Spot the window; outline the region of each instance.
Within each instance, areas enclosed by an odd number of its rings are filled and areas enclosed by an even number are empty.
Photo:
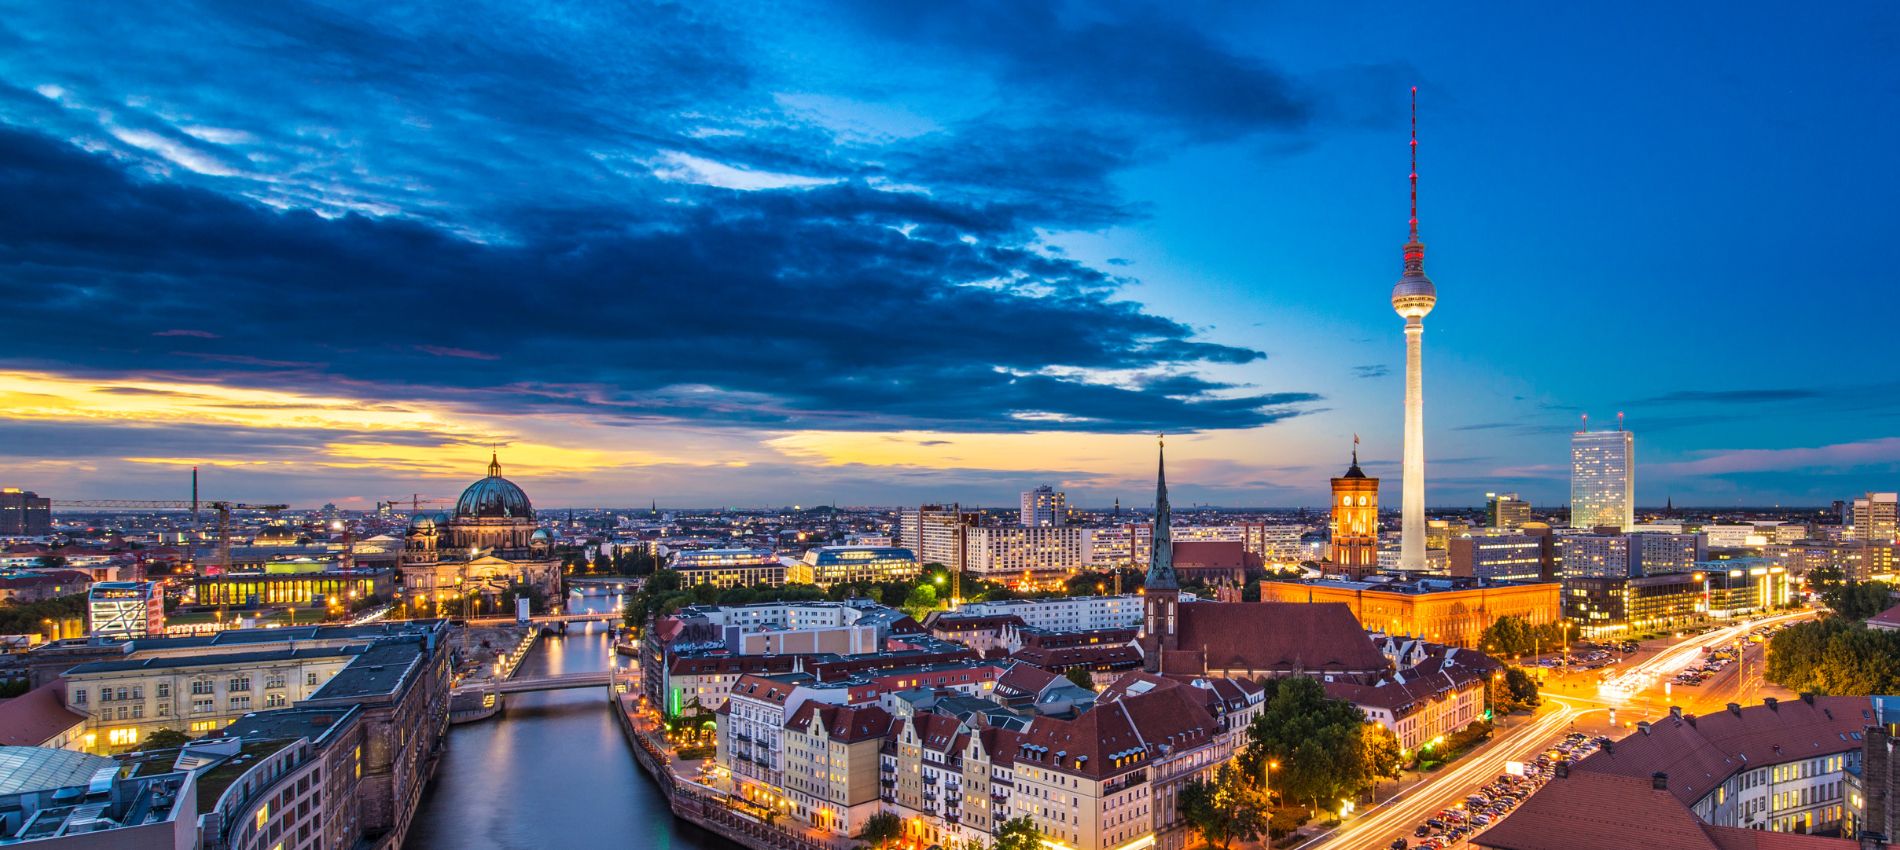
[[[279,693],[272,693],[267,695],[266,700],[266,707],[271,708],[281,707],[286,705],[287,701],[284,695]]]
[[[119,701],[124,701],[128,699],[128,695],[127,688],[121,686],[117,691],[117,695],[116,699]]]
[[[191,682],[191,695],[209,695],[214,693],[214,684],[209,680],[199,680]]]
[[[167,703],[158,703],[156,711],[156,715],[162,717],[169,716],[170,705]]]
[[[79,705],[83,706],[88,704],[88,691],[84,689],[77,689],[72,692],[72,700],[74,705]]]
[[[195,713],[206,713],[214,710],[214,700],[210,698],[200,698],[192,700],[191,712]]]
[[[248,710],[251,706],[251,697],[247,695],[245,696],[233,696],[229,698],[229,708],[232,710]]]
[[[131,690],[131,698],[134,700],[143,700],[142,686],[134,686]]]
[[[268,690],[271,689],[282,689],[286,687],[286,679],[281,675],[273,675],[266,678],[264,687]]]
[[[247,691],[251,690],[251,678],[247,675],[232,677],[228,683],[228,691]]]
[[[101,688],[100,695],[101,693],[100,702],[108,702],[112,700],[113,690],[108,687],[106,688]]]
[[[314,672],[309,672],[306,676],[306,682],[307,686],[316,686],[318,683],[318,674]]]
[[[170,697],[170,687],[169,683],[158,683],[155,687],[155,696],[162,699]]]
[[[142,718],[144,707],[142,703],[131,706],[131,717],[134,719]]]

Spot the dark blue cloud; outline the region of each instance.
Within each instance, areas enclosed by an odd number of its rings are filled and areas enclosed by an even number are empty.
[[[1309,393],[1256,393],[1183,374],[1132,388],[1045,373],[1046,366],[1100,371],[1257,360],[1257,351],[1198,341],[1188,327],[1114,298],[1117,281],[1085,265],[1017,248],[1027,224],[1010,206],[957,204],[845,183],[795,191],[743,192],[686,187],[701,202],[646,208],[637,226],[615,216],[578,214],[516,221],[511,244],[481,244],[415,221],[272,211],[202,189],[136,178],[100,158],[27,133],[0,132],[0,230],[0,299],[20,306],[6,318],[16,357],[71,369],[216,373],[231,381],[326,388],[345,380],[386,394],[454,398],[494,409],[590,410],[611,417],[665,417],[774,427],[1148,430],[1247,427],[1294,415]],[[156,336],[187,320],[219,336]]]

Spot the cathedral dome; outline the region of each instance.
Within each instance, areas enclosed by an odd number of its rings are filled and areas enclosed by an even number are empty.
[[[551,542],[553,537],[550,531],[545,528],[537,528],[532,535],[532,539],[536,541],[544,541]]]
[[[533,509],[524,491],[517,485],[501,476],[498,460],[491,460],[488,476],[471,484],[461,495],[457,502],[454,515],[458,519],[506,518],[533,519]]]
[[[435,530],[437,524],[433,518],[427,514],[419,513],[412,516],[409,526],[409,530],[413,532],[425,532]]]

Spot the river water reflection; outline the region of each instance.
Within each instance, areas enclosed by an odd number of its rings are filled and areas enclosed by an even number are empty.
[[[602,688],[510,695],[501,718],[451,727],[448,750],[412,827],[408,845],[421,850],[452,848],[475,850],[532,850],[536,848],[655,848],[659,850],[735,850],[738,846],[673,818],[655,784],[640,770],[607,706]],[[520,677],[599,670],[627,661],[613,655],[604,624],[571,625],[567,636],[545,636],[523,664]],[[589,610],[618,610],[620,597],[588,596],[584,606]]]

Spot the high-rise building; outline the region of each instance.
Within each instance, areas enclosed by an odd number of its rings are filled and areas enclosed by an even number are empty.
[[[1422,401],[1422,348],[1423,318],[1433,310],[1436,301],[1435,286],[1423,269],[1424,246],[1419,237],[1417,207],[1417,180],[1416,87],[1413,87],[1410,190],[1411,204],[1408,241],[1403,248],[1403,275],[1391,291],[1391,305],[1404,320],[1406,356],[1403,436],[1401,551],[1398,565],[1401,569],[1421,572],[1427,570],[1425,515],[1425,470]]]
[[[1332,499],[1330,531],[1331,537],[1329,561],[1356,577],[1378,569],[1378,539],[1379,535],[1378,500],[1379,479],[1367,476],[1357,464],[1356,438],[1350,467],[1342,476],[1331,479]]]
[[[1506,529],[1518,528],[1531,521],[1530,503],[1520,498],[1517,493],[1488,493],[1487,498],[1487,519],[1489,527]]]
[[[1026,527],[1052,527],[1066,524],[1066,505],[1065,494],[1048,485],[1042,485],[1033,490],[1021,493],[1020,524]]]
[[[1613,431],[1576,431],[1572,438],[1571,527],[1582,529],[1610,527],[1627,532],[1634,524],[1634,466],[1633,433],[1620,429]]]
[[[900,513],[897,545],[911,550],[920,564],[938,564],[957,569],[965,568],[967,561],[964,552],[964,528],[978,524],[980,515],[975,512],[965,512],[954,505],[923,505],[915,509],[906,508]]]
[[[51,534],[50,508],[51,498],[41,497],[35,493],[14,488],[2,488],[0,492],[0,536],[25,536],[32,537],[45,536]]]
[[[1881,544],[1896,542],[1897,529],[1897,514],[1900,514],[1900,494],[1891,492],[1881,493],[1870,492],[1863,497],[1854,499],[1852,508],[1854,539]]]

